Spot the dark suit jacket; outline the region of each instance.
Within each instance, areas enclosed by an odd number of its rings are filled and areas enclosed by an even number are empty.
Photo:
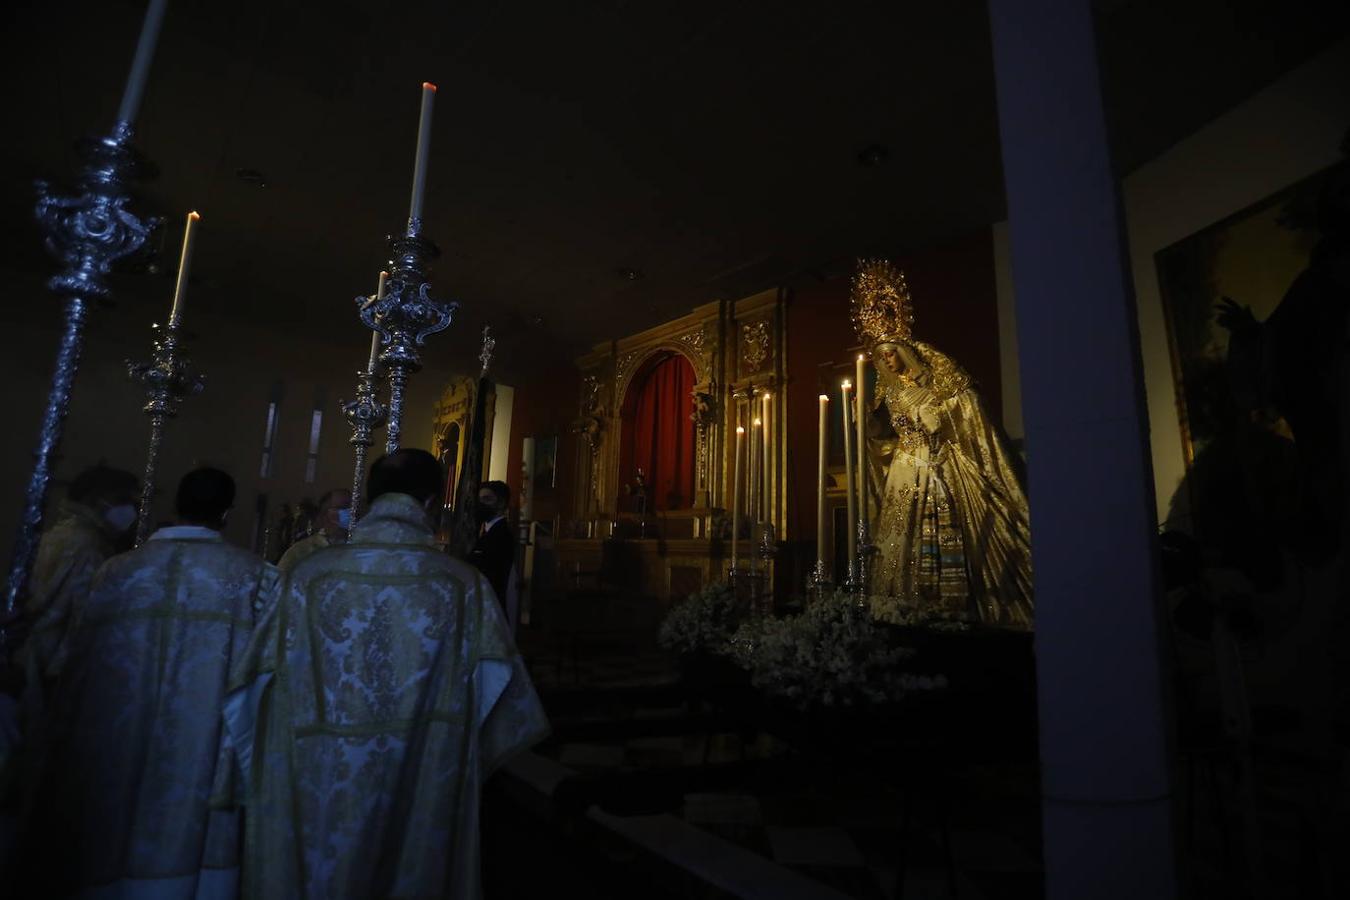
[[[484,533],[479,536],[469,555],[469,561],[481,572],[491,585],[499,601],[505,610],[507,588],[510,571],[515,559],[515,540],[509,519],[503,518]]]

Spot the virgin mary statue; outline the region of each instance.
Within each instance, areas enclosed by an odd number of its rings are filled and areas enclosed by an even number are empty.
[[[879,618],[901,621],[928,615],[959,616],[990,625],[1026,629],[1032,626],[1032,589],[1028,507],[1024,489],[1001,430],[988,417],[968,375],[954,361],[931,346],[913,339],[912,300],[903,274],[884,261],[861,262],[852,292],[853,323],[878,372],[874,412],[887,418],[895,436],[868,440],[875,484],[881,485],[879,515],[872,532],[877,550],[867,585]]]

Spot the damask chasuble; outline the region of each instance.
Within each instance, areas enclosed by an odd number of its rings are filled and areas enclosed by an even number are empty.
[[[77,604],[71,637],[54,663],[61,678],[51,704],[50,748],[27,837],[38,843],[28,861],[43,888],[30,896],[62,896],[74,890],[82,897],[152,896],[168,900],[233,896],[238,887],[238,815],[209,807],[213,788],[226,773],[220,770],[221,710],[231,664],[242,656],[257,610],[275,601],[277,571],[250,553],[224,542],[217,531],[184,525],[157,531],[142,547],[109,560],[96,574],[90,593]]]
[[[390,493],[376,499],[347,544],[318,550],[289,574],[278,603],[266,614],[231,682],[234,690],[225,707],[226,726],[243,774],[235,792],[245,806],[244,898],[350,897],[479,897],[479,804],[481,783],[499,762],[545,736],[547,720],[489,586],[473,568],[438,551],[422,508],[412,497]]]
[[[98,514],[83,504],[67,501],[62,505],[60,516],[42,537],[34,564],[25,612],[33,619],[32,631],[19,654],[31,680],[49,678],[51,661],[66,638],[73,607],[87,595],[95,573],[113,552],[113,542]]]

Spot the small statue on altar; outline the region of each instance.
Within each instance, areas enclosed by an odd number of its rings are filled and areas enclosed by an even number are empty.
[[[989,419],[967,373],[945,354],[913,338],[912,300],[903,274],[884,261],[861,262],[852,290],[853,323],[878,372],[875,404],[883,405],[895,436],[869,440],[869,469],[881,468],[875,483],[882,486],[880,512],[873,531],[876,554],[868,587],[882,617],[900,620],[927,613],[966,616],[984,624],[1030,629],[1033,610],[1028,506],[1022,483],[1000,428]]]

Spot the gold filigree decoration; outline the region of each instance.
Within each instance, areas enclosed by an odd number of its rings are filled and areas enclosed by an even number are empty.
[[[742,329],[743,359],[747,366],[748,371],[753,373],[759,371],[769,354],[770,335],[767,321],[760,321],[744,325]]]
[[[904,273],[884,260],[859,260],[850,296],[853,323],[859,338],[869,352],[879,344],[911,341],[914,319],[912,300]]]

